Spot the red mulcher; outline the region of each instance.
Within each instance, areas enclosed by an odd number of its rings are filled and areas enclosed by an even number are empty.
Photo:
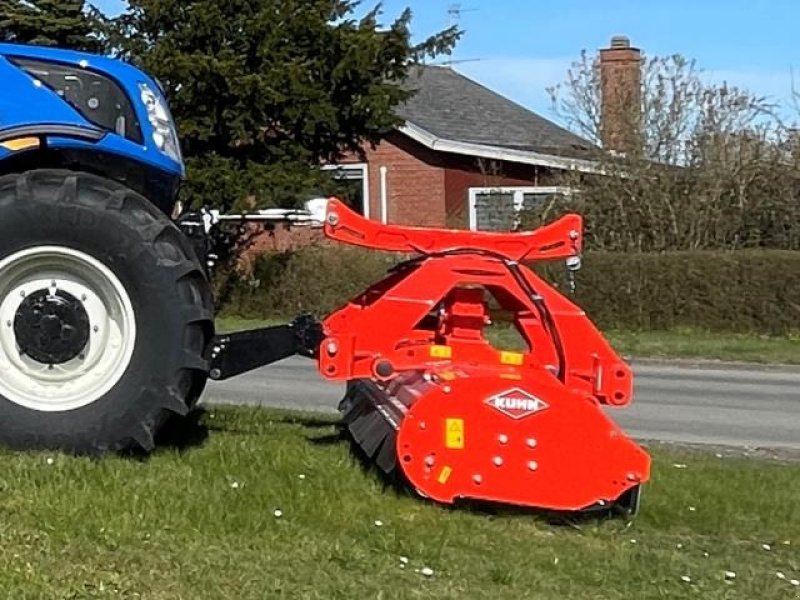
[[[352,245],[417,255],[393,268],[387,276],[319,323],[300,318],[294,324],[219,338],[210,376],[219,380],[298,352],[317,358],[322,377],[348,382],[348,392],[340,407],[351,438],[387,473],[398,471],[420,495],[447,504],[465,499],[560,511],[621,510],[630,514],[637,510],[640,486],[649,479],[650,457],[605,414],[603,406],[622,407],[632,401],[632,374],[629,366],[618,356],[581,310],[521,263],[579,257],[582,249],[582,219],[572,214],[530,233],[487,233],[385,225],[365,219],[334,199],[329,200],[323,228],[328,238]],[[484,336],[491,300],[510,318],[529,346],[525,352],[497,350]]]

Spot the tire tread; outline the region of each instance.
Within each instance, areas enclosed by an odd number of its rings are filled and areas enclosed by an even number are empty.
[[[127,226],[136,231],[141,241],[158,259],[159,268],[168,270],[176,290],[176,301],[184,303],[184,308],[180,312],[183,319],[184,339],[190,328],[201,327],[204,337],[203,349],[187,349],[181,354],[182,362],[177,372],[172,375],[175,381],[164,390],[142,389],[138,406],[147,407],[147,411],[136,415],[129,426],[129,432],[110,444],[97,440],[83,440],[80,448],[64,448],[81,453],[98,454],[133,450],[137,446],[145,452],[153,451],[155,435],[170,415],[184,416],[196,402],[204,387],[209,365],[209,351],[214,332],[213,317],[213,304],[207,278],[180,230],[149,201],[120,183],[87,173],[64,170],[45,169],[32,171],[0,178],[0,205],[3,200],[5,186],[15,177],[14,192],[17,202],[26,202],[35,197],[36,188],[51,188],[47,192],[56,204],[70,204],[87,205],[112,213]],[[188,284],[193,291],[190,298],[179,292],[179,288]],[[189,372],[192,384],[180,386],[179,382],[185,377],[185,372]],[[177,390],[181,387],[188,389],[184,397]]]

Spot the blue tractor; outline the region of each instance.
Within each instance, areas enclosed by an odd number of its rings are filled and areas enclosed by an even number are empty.
[[[89,454],[152,447],[154,436],[172,414],[184,415],[199,398],[209,373],[213,335],[213,302],[202,258],[174,221],[180,211],[175,199],[185,172],[178,139],[168,106],[157,82],[129,64],[93,55],[40,47],[0,44],[0,444],[16,448],[52,448]]]

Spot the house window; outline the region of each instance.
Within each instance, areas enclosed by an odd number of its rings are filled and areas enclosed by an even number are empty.
[[[520,218],[520,212],[528,210],[535,210],[544,208],[546,204],[571,193],[570,188],[553,186],[534,186],[530,187],[509,187],[469,188],[469,226],[471,230],[486,231],[511,231],[519,228]]]
[[[344,188],[340,199],[344,202],[351,208],[366,217],[369,217],[369,194],[368,165],[365,163],[356,163],[352,164],[326,165],[322,167],[323,170],[331,172],[332,177],[340,182]]]

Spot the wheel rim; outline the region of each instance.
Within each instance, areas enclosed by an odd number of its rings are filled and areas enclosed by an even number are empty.
[[[136,321],[130,298],[124,286],[109,268],[88,254],[69,248],[57,246],[41,246],[20,251],[0,261],[0,395],[17,404],[37,411],[56,412],[77,409],[95,402],[115,386],[129,366],[136,341]],[[39,338],[35,335],[46,330],[54,337]],[[60,319],[56,325],[52,319]]]

